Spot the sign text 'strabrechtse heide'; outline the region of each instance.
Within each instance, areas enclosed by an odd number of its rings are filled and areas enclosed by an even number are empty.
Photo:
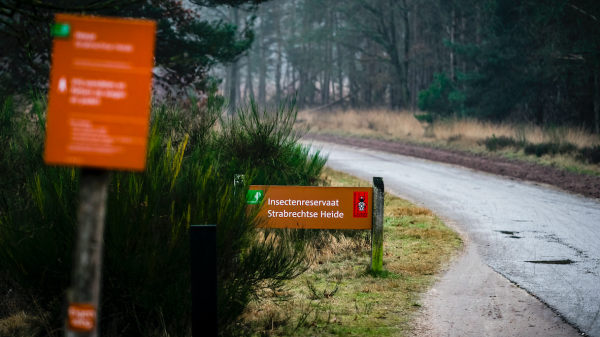
[[[252,205],[263,204],[259,216],[265,220],[264,226],[275,228],[302,228],[325,229],[371,229],[372,225],[372,209],[371,211],[372,188],[328,187],[265,186],[251,186],[247,196],[247,204]]]

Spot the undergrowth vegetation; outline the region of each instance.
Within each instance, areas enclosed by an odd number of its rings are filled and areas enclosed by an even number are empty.
[[[311,261],[310,248],[300,232],[280,230],[256,230],[259,223],[255,212],[247,213],[245,198],[233,185],[234,175],[245,174],[245,189],[250,184],[313,185],[318,183],[321,170],[326,160],[319,152],[311,153],[297,141],[303,132],[293,128],[297,112],[292,101],[272,111],[260,110],[252,101],[231,116],[222,115],[224,101],[211,94],[202,109],[196,101],[186,107],[175,102],[153,105],[146,171],[142,173],[112,172],[107,206],[100,331],[103,336],[190,336],[190,284],[189,228],[191,224],[218,224],[219,324],[222,335],[241,334],[247,329],[238,320],[250,302],[269,292],[279,292],[286,281],[293,279],[309,268]],[[61,314],[70,280],[80,169],[71,167],[49,167],[43,161],[45,103],[41,98],[28,105],[6,100],[0,112],[0,308],[0,335],[58,336],[63,334]]]
[[[524,141],[519,141],[511,137],[503,136],[497,138],[493,135],[482,141],[488,151],[495,151],[507,148],[512,148],[518,150],[523,149],[524,154],[529,155],[534,155],[538,157],[545,155],[561,155],[570,154],[575,156],[580,161],[591,164],[596,164],[600,163],[600,145],[590,146],[579,148],[574,144],[560,140],[549,141],[535,144]]]

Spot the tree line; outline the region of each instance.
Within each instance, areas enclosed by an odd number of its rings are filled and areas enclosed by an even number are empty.
[[[253,42],[253,33],[251,29],[238,30],[236,26],[224,21],[204,19],[200,14],[201,8],[225,6],[242,7],[250,11],[264,0],[191,0],[186,2],[169,0],[1,0],[0,4],[0,37],[2,48],[0,48],[0,98],[27,93],[32,90],[47,92],[52,44],[51,27],[54,21],[54,14],[58,13],[143,18],[155,20],[157,24],[154,79],[156,89],[162,89],[178,95],[188,90],[206,90],[208,83],[206,73],[214,65],[233,61],[245,52]]]
[[[233,105],[253,96],[260,105],[273,104],[296,94],[301,108],[419,109],[438,117],[452,116],[536,123],[540,125],[581,125],[600,133],[600,2],[581,0],[273,0],[190,0],[185,2],[169,0],[2,0],[0,4],[0,36],[3,46],[0,52],[0,94],[4,96],[47,86],[51,40],[49,27],[54,13],[63,12],[152,18],[158,21],[155,80],[162,90],[184,96],[187,90],[206,91],[208,86],[222,80],[220,89]],[[224,71],[213,70],[220,65],[225,65]]]
[[[421,109],[435,116],[454,116],[536,123],[544,125],[582,124],[598,133],[600,126],[600,3],[581,0],[276,0],[262,4],[252,12],[243,13],[248,17],[256,16],[254,23],[254,42],[245,57],[230,65],[221,75],[224,79],[222,90],[234,102],[253,95],[260,104],[274,103],[297,92],[299,105],[304,108],[355,108]],[[225,13],[224,20],[235,15]]]

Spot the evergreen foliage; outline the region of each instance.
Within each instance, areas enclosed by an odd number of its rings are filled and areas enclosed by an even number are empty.
[[[513,1],[495,0],[475,1],[476,6],[468,6],[473,2],[466,0],[455,2],[453,8],[455,12],[459,11],[466,22],[473,20],[477,23],[476,40],[461,29],[460,35],[468,37],[452,43],[446,41],[447,45],[460,60],[459,64],[451,65],[456,71],[456,77],[451,79],[453,88],[437,96],[433,94],[439,92],[439,74],[435,77],[429,88],[419,93],[419,108],[444,116],[451,110],[459,115],[494,120],[512,119],[532,121],[547,125],[577,122],[592,126],[595,130],[600,122],[597,117],[600,102],[595,102],[600,95],[600,90],[594,79],[600,75],[600,58],[598,33],[600,29],[600,6],[596,2],[549,0],[531,0]]]
[[[198,90],[205,90],[208,83],[207,71],[216,64],[230,62],[242,55],[252,45],[253,37],[251,18],[243,31],[238,31],[238,26],[215,20],[211,21],[201,19],[197,6],[186,6],[181,1],[169,0],[77,0],[73,1],[53,0],[44,1],[22,0],[9,0],[0,2],[0,37],[3,45],[0,54],[0,98],[10,95],[27,93],[30,88],[47,88],[50,65],[51,43],[50,29],[55,13],[64,13],[126,17],[153,19],[157,21],[157,34],[155,56],[155,65],[159,70],[154,73],[157,85],[176,90],[192,86]],[[222,0],[220,1],[197,1],[202,6],[223,4],[237,6],[258,4],[262,0]]]
[[[235,117],[228,120],[221,118],[222,100],[210,95],[206,108],[198,109],[194,103],[187,110],[176,104],[158,104],[153,107],[146,172],[112,172],[108,196],[104,253],[101,332],[106,336],[149,336],[167,333],[173,336],[190,336],[190,285],[189,228],[190,224],[218,224],[219,324],[222,335],[237,334],[241,328],[236,321],[247,305],[265,291],[278,291],[286,281],[299,275],[308,267],[311,258],[306,255],[306,242],[298,232],[281,230],[256,230],[262,220],[256,217],[257,210],[247,213],[245,193],[250,183],[295,185],[315,183],[326,160],[319,153],[311,154],[297,142],[298,136],[292,129],[297,112],[293,104],[274,111],[258,111],[253,103],[250,110],[240,109]],[[65,293],[70,282],[74,232],[76,223],[79,169],[68,167],[51,167],[44,165],[42,158],[44,130],[37,117],[17,111],[9,99],[4,105],[0,116],[1,144],[0,173],[2,177],[0,189],[0,275],[6,275],[20,287],[18,293],[30,303],[29,309],[39,317],[47,335],[59,336],[62,326],[61,316]],[[246,186],[233,188],[233,174],[246,174]],[[33,109],[43,109],[43,104],[37,104]]]
[[[435,113],[436,115],[447,116],[451,114],[455,111],[453,104],[451,103],[450,96],[454,91],[454,86],[445,74],[441,73],[442,74],[436,74],[432,83],[428,89],[419,92],[419,97],[418,106],[420,110]]]

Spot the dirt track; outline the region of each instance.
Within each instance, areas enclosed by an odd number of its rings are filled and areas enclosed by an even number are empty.
[[[304,138],[346,145],[404,155],[440,162],[452,164],[490,173],[551,185],[561,189],[591,198],[600,198],[600,177],[565,171],[557,168],[501,158],[444,149],[438,149],[411,144],[382,140],[344,137],[318,134],[308,134]]]

